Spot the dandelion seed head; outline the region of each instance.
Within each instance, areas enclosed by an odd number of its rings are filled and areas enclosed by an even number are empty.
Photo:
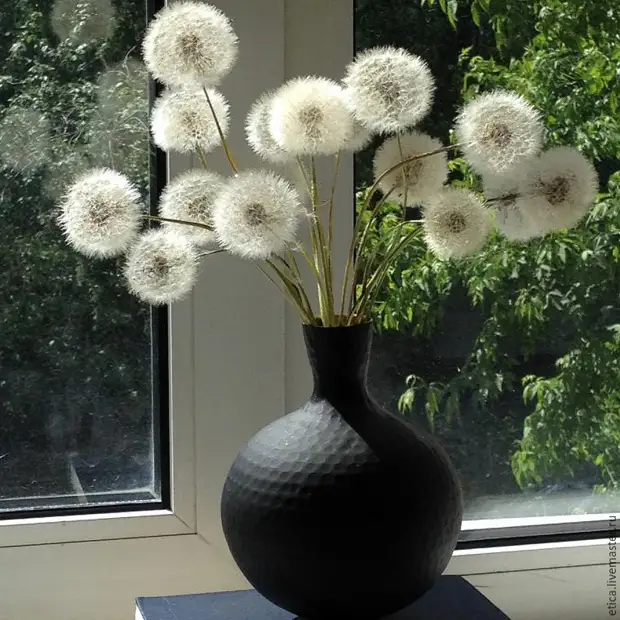
[[[521,194],[521,188],[524,178],[524,168],[515,170],[515,175],[509,177],[488,175],[484,177],[484,192],[487,199],[489,199],[488,205],[494,215],[496,229],[509,240],[523,242],[539,236],[540,232],[530,217],[526,199]]]
[[[574,227],[586,214],[594,202],[598,191],[598,175],[592,163],[573,147],[555,147],[543,153],[526,168],[527,176],[522,184],[521,192],[527,200],[527,212],[529,217],[540,230],[545,232]]]
[[[447,154],[443,152],[408,163],[384,176],[379,183],[379,187],[384,194],[390,192],[390,198],[404,204],[406,199],[407,205],[423,204],[436,193],[440,191],[448,176]],[[374,174],[376,180],[386,171],[403,161],[414,156],[430,152],[442,147],[441,142],[425,134],[416,131],[412,131],[400,137],[400,145],[397,137],[388,138],[377,151],[374,160]]]
[[[139,193],[125,176],[109,169],[93,169],[80,176],[68,189],[60,204],[59,222],[69,244],[82,253],[88,256],[102,258],[113,256],[123,253],[133,241],[140,229],[142,221],[142,210]]]
[[[274,173],[263,171],[246,171],[229,180],[216,199],[212,212],[212,219],[220,244],[231,252],[247,259],[265,259],[275,253],[282,251],[295,242],[295,236],[301,219],[305,213],[297,193],[288,182]]]
[[[346,97],[351,110],[356,120],[372,131],[380,133],[390,133],[404,130],[417,124],[428,114],[432,105],[435,86],[433,77],[425,61],[403,49],[391,47],[376,47],[359,54],[348,67],[343,82],[346,87]]]
[[[279,164],[286,163],[291,159],[292,155],[283,149],[277,142],[271,132],[271,116],[273,100],[273,93],[267,93],[258,99],[251,108],[246,121],[246,134],[247,140],[254,152],[262,158],[272,163]]]
[[[462,146],[464,155],[473,168],[479,173],[501,175],[511,174],[514,168],[521,165],[538,154],[542,145],[543,127],[539,113],[524,99],[515,93],[504,91],[495,91],[475,98],[464,107],[457,118],[455,127],[458,141]]]
[[[152,133],[155,144],[165,151],[174,151],[182,153],[189,153],[194,151],[198,145],[205,153],[211,151],[220,144],[220,138],[216,124],[204,93],[201,89],[182,89],[173,91],[169,90],[163,93],[157,100],[153,108],[151,120]],[[229,105],[223,96],[217,91],[210,89],[208,93],[224,135],[228,133],[229,121]]]
[[[430,250],[442,259],[461,258],[471,255],[482,249],[491,230],[491,220],[490,213],[474,193],[461,188],[446,188],[434,196],[426,205],[424,209],[424,230],[426,242]]]
[[[173,179],[165,188],[160,199],[159,210],[159,215],[166,218],[189,221],[212,227],[211,212],[214,202],[224,185],[224,180],[221,176],[211,172],[200,170],[190,170]],[[165,223],[164,227],[179,235],[184,236],[194,243],[201,245],[208,245],[216,242],[216,235],[212,230],[180,224]]]
[[[143,55],[146,66],[154,78],[171,87],[198,85],[209,87],[216,86],[232,69],[236,61],[238,53],[238,41],[228,17],[218,9],[208,4],[197,2],[179,2],[167,6],[159,11],[150,24],[143,45]]]
[[[372,132],[365,127],[358,121],[354,119],[352,136],[345,145],[344,150],[352,152],[358,152],[363,150],[369,146],[373,136]]]
[[[128,253],[125,266],[125,277],[130,292],[146,303],[154,305],[161,305],[175,302],[186,296],[195,285],[198,269],[198,254],[194,245],[186,238],[165,229],[154,229],[141,234]]]
[[[342,87],[328,79],[316,77],[294,79],[282,86],[274,95],[271,108],[270,131],[277,144],[285,151],[294,156],[315,155],[332,155],[344,148],[353,134],[353,119],[347,108]]]

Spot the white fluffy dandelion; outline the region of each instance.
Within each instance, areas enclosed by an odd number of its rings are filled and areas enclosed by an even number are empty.
[[[125,268],[125,275],[130,292],[143,301],[153,305],[161,305],[177,301],[190,292],[196,282],[199,256],[195,246],[185,238],[163,229],[157,229],[144,232],[128,252]]]
[[[391,47],[377,47],[362,53],[348,66],[344,80],[347,100],[356,119],[372,131],[387,133],[401,131],[416,124],[426,116],[432,105],[435,86],[433,77],[425,61],[403,49]]]
[[[178,176],[167,185],[161,196],[159,206],[159,215],[166,218],[183,220],[205,225],[211,226],[211,211],[215,200],[224,185],[224,178],[214,173],[201,170],[190,170]],[[166,223],[164,227],[186,237],[192,242],[202,245],[210,244],[217,240],[214,231],[198,227],[180,224]]]
[[[425,239],[429,249],[441,258],[460,258],[468,256],[480,250],[484,245],[491,229],[491,220],[490,213],[478,197],[470,191],[460,188],[447,188],[435,195],[433,199],[429,201],[424,210],[424,225]]]
[[[116,13],[112,0],[55,0],[51,14],[51,25],[54,32],[61,41],[67,41],[74,45],[91,44],[107,40],[111,38],[116,27]]]
[[[200,147],[205,153],[214,149],[220,142],[217,126],[210,109],[204,92],[200,89],[183,89],[172,91],[168,90],[158,98],[153,108],[151,120],[152,133],[155,144],[165,151],[177,151],[183,153],[189,153]],[[217,91],[212,89],[207,92],[222,130],[225,136],[229,126],[229,105],[223,96]]]
[[[404,204],[406,199],[407,205],[423,204],[441,189],[448,176],[447,154],[443,152],[411,162],[384,176],[379,183],[379,188],[385,193],[391,192],[390,198]],[[386,171],[408,158],[433,151],[442,147],[441,142],[423,133],[413,131],[402,136],[390,138],[377,150],[374,160],[374,174],[376,180]]]
[[[266,93],[257,100],[250,109],[245,125],[247,141],[255,153],[267,161],[278,164],[286,163],[291,159],[292,155],[283,149],[276,141],[271,131],[271,115],[273,100],[273,93]]]
[[[50,158],[50,124],[46,117],[36,110],[22,107],[9,107],[0,121],[0,158],[4,164],[21,171],[31,168],[35,168],[48,162]]]
[[[373,137],[372,132],[365,127],[358,121],[354,119],[352,135],[343,148],[344,150],[352,152],[358,152],[368,147]]]
[[[126,177],[110,169],[93,169],[81,176],[69,188],[61,203],[59,222],[70,245],[85,255],[100,258],[114,256],[124,252],[138,233],[141,226],[142,212],[139,193]]]
[[[515,93],[504,91],[497,91],[479,96],[464,106],[456,121],[456,133],[466,159],[477,172],[484,174],[506,175],[511,173],[514,167],[522,164],[539,153],[542,143],[543,127],[539,113],[524,99]]]
[[[306,213],[301,204],[299,196],[289,183],[277,175],[267,171],[246,171],[230,180],[216,199],[212,212],[212,219],[220,243],[232,253],[251,259],[264,259],[283,250],[294,241],[300,220]]]
[[[526,241],[541,235],[540,231],[529,215],[528,201],[521,194],[521,188],[523,180],[522,169],[517,169],[513,177],[499,177],[485,176],[484,181],[484,192],[488,201],[487,205],[495,216],[495,225],[498,231],[509,240],[516,241]]]
[[[295,79],[282,86],[274,96],[271,108],[270,130],[277,143],[281,148],[295,156],[312,155],[332,155],[344,148],[353,135],[353,119],[346,105],[342,87],[329,79],[317,77],[308,77]]]
[[[235,64],[238,52],[238,41],[228,17],[218,9],[205,3],[193,2],[179,2],[161,9],[151,23],[143,43],[143,56],[148,69],[156,79],[169,86],[180,86],[195,84],[211,87],[216,86]]]
[[[526,179],[521,188],[529,217],[539,229],[545,232],[573,227],[583,218],[595,201],[598,188],[598,176],[593,164],[576,149],[571,147],[556,147],[545,152],[528,166]]]

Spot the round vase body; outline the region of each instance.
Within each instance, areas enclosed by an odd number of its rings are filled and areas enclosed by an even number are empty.
[[[413,603],[432,586],[446,567],[456,545],[462,521],[462,497],[457,475],[444,451],[431,436],[400,415],[382,409],[368,394],[366,381],[371,337],[370,325],[335,328],[304,326],[304,334],[314,379],[314,391],[308,403],[264,428],[243,448],[232,465],[223,490],[221,510],[224,533],[237,565],[256,590],[279,606],[307,620],[352,619],[379,619]]]

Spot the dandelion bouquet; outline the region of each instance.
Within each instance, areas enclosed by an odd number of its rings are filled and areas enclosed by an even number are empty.
[[[593,204],[598,186],[595,168],[575,149],[565,146],[542,151],[544,127],[537,111],[519,95],[501,90],[482,95],[464,105],[455,122],[453,144],[445,145],[415,128],[431,109],[435,87],[432,74],[424,60],[402,49],[384,47],[367,50],[352,61],[340,83],[315,76],[294,79],[257,99],[246,119],[247,144],[271,167],[286,170],[284,175],[269,169],[240,170],[227,141],[230,119],[229,104],[217,88],[235,64],[239,46],[231,22],[220,10],[201,2],[180,2],[162,9],[152,22],[142,45],[146,69],[166,88],[153,105],[151,126],[154,143],[166,152],[194,153],[203,166],[174,178],[161,194],[158,215],[147,215],[137,191],[125,176],[111,169],[93,169],[74,181],[61,202],[60,222],[69,244],[88,256],[102,258],[126,254],[124,273],[129,290],[148,304],[166,304],[180,299],[191,290],[197,278],[199,261],[221,252],[249,259],[281,291],[308,325],[341,326],[367,322],[390,268],[410,242],[422,235],[430,251],[443,259],[464,259],[480,250],[494,228],[511,240],[522,241],[577,224]],[[374,156],[374,183],[363,195],[344,274],[335,279],[332,255],[335,184],[342,154],[363,150],[377,136],[385,138]],[[381,245],[381,252],[366,252],[369,234],[387,200],[402,206],[402,219]],[[460,151],[482,181],[483,194],[452,185],[449,180],[449,153]],[[223,147],[232,174],[226,178],[209,169],[208,153]],[[321,180],[317,160],[326,157],[334,158],[334,179]],[[315,308],[301,271],[305,263],[316,285],[318,304]],[[404,216],[408,207],[421,206],[422,219],[411,221]],[[307,228],[309,243],[300,242],[301,229]],[[298,183],[286,180],[294,168]],[[158,227],[142,230],[148,219]]]

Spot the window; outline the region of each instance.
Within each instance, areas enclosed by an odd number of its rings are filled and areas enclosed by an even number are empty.
[[[407,0],[384,2],[357,0],[355,11],[356,51],[379,45],[396,45],[416,53],[428,62],[437,82],[434,107],[420,128],[447,144],[460,105],[477,93],[505,87],[520,93],[541,110],[547,130],[546,146],[575,145],[596,164],[603,195],[587,218],[576,229],[521,243],[496,235],[481,255],[452,265],[427,254],[421,238],[404,254],[385,287],[376,314],[378,330],[371,374],[374,394],[391,408],[398,408],[435,432],[459,470],[466,499],[464,540],[589,530],[608,535],[610,517],[620,506],[617,490],[618,444],[618,341],[616,229],[618,225],[617,122],[612,120],[619,92],[610,38],[617,36],[616,22],[597,6],[570,13],[572,2],[542,3],[547,9],[539,12],[537,3],[522,2],[508,7],[473,1],[472,6]],[[374,147],[356,157],[356,190],[369,185]],[[480,184],[457,154],[451,166],[450,180],[480,189]],[[413,205],[406,210],[408,219],[420,218],[420,206]],[[395,203],[387,205],[384,216],[396,208]]]
[[[104,506],[87,515],[75,509],[56,517],[6,518],[0,521],[0,565],[5,567],[0,582],[0,615],[10,620],[40,617],[43,610],[49,620],[57,620],[87,615],[90,620],[119,620],[132,617],[135,597],[243,588],[247,586],[229,558],[219,524],[219,494],[229,466],[243,442],[284,410],[290,410],[306,399],[310,384],[298,319],[247,264],[223,258],[205,263],[200,282],[191,299],[171,307],[168,319],[169,395],[161,394],[161,401],[170,403],[170,504],[167,508],[112,513]],[[231,143],[241,165],[256,165],[244,143],[242,120],[256,96],[293,76],[315,73],[338,79],[353,52],[354,14],[352,1],[314,0],[218,0],[213,2],[233,18],[241,43],[238,65],[222,87],[232,106]],[[583,541],[542,545],[535,535],[527,540],[506,542],[507,547],[482,548],[479,543],[458,552],[448,570],[462,574],[481,587],[516,620],[607,618],[606,572],[608,559],[606,539],[590,540],[584,528]],[[353,205],[353,160],[342,161],[341,185],[337,188],[339,204]],[[344,249],[352,231],[353,209],[345,208],[336,213]],[[173,176],[192,164],[185,158],[169,158],[169,175]],[[121,19],[127,27],[145,23],[141,8]],[[137,58],[139,38],[126,37],[126,55]],[[395,12],[381,20],[375,31],[399,22],[402,14]],[[112,0],[118,17],[134,0]],[[143,368],[150,386],[150,355],[145,348]],[[162,367],[166,349],[163,345],[158,358]],[[403,383],[388,396],[395,401]],[[225,161],[213,163],[225,172]],[[14,24],[0,32],[10,32],[19,26]],[[147,317],[143,314],[141,326],[147,327]]]
[[[0,486],[0,514],[9,517],[56,508],[88,509],[94,505],[160,507],[166,500],[167,460],[160,447],[168,442],[160,404],[167,376],[160,373],[160,361],[167,365],[158,341],[165,342],[166,312],[151,312],[128,296],[117,274],[119,261],[89,261],[68,247],[55,220],[55,206],[66,184],[92,166],[113,167],[127,173],[141,190],[145,202],[156,188],[155,159],[150,155],[148,125],[149,83],[135,42],[141,39],[148,20],[145,0],[78,2],[59,0],[42,3],[25,0],[4,4],[0,9],[1,37],[0,140],[1,149],[0,203],[6,241],[0,249],[3,279],[0,408],[3,422],[0,434],[0,456],[4,474]]]

